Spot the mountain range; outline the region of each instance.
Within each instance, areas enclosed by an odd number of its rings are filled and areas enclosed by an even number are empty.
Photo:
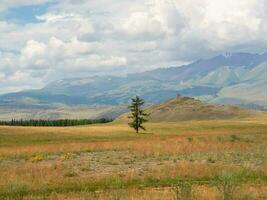
[[[14,93],[4,94],[0,96],[0,105],[4,106],[33,107],[57,106],[62,105],[72,106],[79,105],[121,105],[128,104],[132,96],[139,95],[148,103],[154,104],[177,96],[178,95],[195,97],[206,102],[218,104],[236,104],[261,109],[267,109],[267,53],[260,54],[244,53],[226,53],[209,59],[201,59],[189,64],[177,67],[161,68],[140,73],[129,74],[126,76],[95,76],[58,80],[50,83],[41,89],[23,91]]]

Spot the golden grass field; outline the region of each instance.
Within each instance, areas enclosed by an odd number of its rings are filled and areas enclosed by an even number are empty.
[[[136,199],[153,199],[157,200],[164,199],[187,199],[206,200],[229,199],[267,199],[267,116],[262,114],[252,118],[225,120],[190,121],[167,123],[146,123],[147,131],[137,135],[127,124],[115,122],[108,124],[86,126],[68,127],[0,127],[0,199]]]

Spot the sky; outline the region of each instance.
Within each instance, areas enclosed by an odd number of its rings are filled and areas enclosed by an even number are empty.
[[[109,74],[114,75],[121,75],[163,67],[178,66],[202,58],[207,58],[225,52],[244,52],[261,53],[267,51],[267,0],[136,0],[0,0],[0,93],[15,92],[20,90],[40,88],[52,81],[64,78]]]

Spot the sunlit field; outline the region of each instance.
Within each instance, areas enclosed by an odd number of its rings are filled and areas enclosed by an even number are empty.
[[[192,121],[172,123],[146,123],[147,131],[138,135],[125,124],[115,122],[107,124],[71,127],[0,127],[0,199],[137,199],[195,199],[199,200],[236,199],[267,199],[267,118],[263,115],[256,118],[212,121]]]

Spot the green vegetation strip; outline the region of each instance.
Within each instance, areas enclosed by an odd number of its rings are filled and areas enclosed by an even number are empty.
[[[10,121],[0,121],[0,125],[5,126],[60,126],[58,127],[64,126],[68,126],[87,125],[91,124],[108,123],[112,121],[113,120],[101,118],[103,119],[68,119],[50,120],[17,120],[13,119]]]
[[[20,182],[12,182],[0,188],[0,199],[21,198],[25,196],[43,196],[53,194],[63,194],[73,192],[89,192],[102,191],[116,189],[122,189],[137,188],[141,189],[153,187],[158,187],[156,188],[165,187],[171,187],[176,186],[183,182],[185,182],[194,185],[208,185],[215,186],[229,184],[234,184],[238,185],[244,183],[256,183],[267,184],[267,176],[263,174],[253,171],[246,169],[242,170],[237,173],[226,172],[219,175],[215,175],[211,177],[203,176],[205,177],[168,177],[160,178],[150,177],[142,179],[135,179],[125,180],[114,177],[98,181],[72,181],[64,182],[60,184],[50,185],[39,185],[39,188],[31,189],[26,183]]]

